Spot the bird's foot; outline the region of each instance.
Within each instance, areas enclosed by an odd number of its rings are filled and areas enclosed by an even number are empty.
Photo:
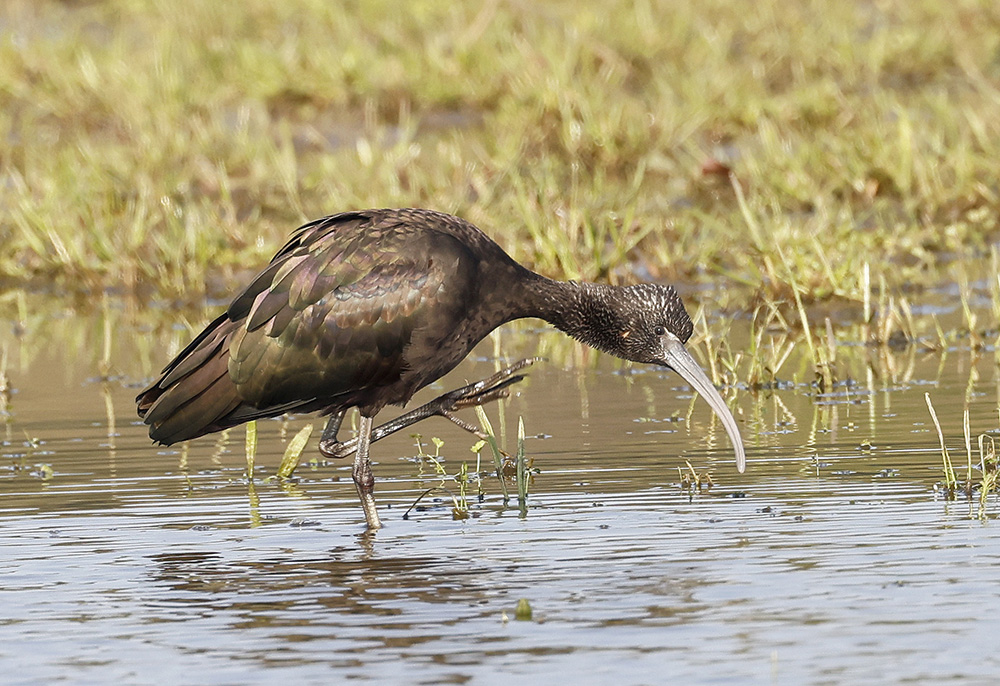
[[[521,360],[482,380],[443,394],[413,410],[374,428],[371,433],[371,442],[376,441],[431,416],[442,416],[485,441],[486,435],[473,425],[452,414],[457,410],[485,404],[509,396],[509,387],[523,379],[525,375],[517,373],[541,359],[534,357]],[[336,433],[343,415],[339,415],[332,418],[320,441],[319,449],[322,455],[330,460],[351,456],[357,446],[357,439],[341,442],[336,440]]]
[[[465,408],[481,405],[508,396],[509,392],[508,387],[522,380],[525,375],[516,373],[542,359],[537,357],[523,359],[509,366],[482,380],[444,394],[426,404],[437,409],[433,414],[441,414]]]

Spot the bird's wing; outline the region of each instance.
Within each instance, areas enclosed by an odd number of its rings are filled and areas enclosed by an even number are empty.
[[[230,345],[229,374],[244,399],[258,408],[301,402],[306,403],[361,391],[399,379],[405,367],[404,352],[414,329],[433,316],[433,309],[452,306],[469,265],[467,251],[451,236],[422,233],[419,243],[405,226],[364,226],[367,216],[347,214],[303,227],[230,307],[227,316],[240,324]],[[359,221],[362,228],[348,226]]]

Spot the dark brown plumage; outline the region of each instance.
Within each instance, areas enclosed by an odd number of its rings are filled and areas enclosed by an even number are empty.
[[[672,287],[650,284],[622,287],[550,280],[520,266],[478,228],[455,216],[419,209],[349,211],[303,225],[248,287],[165,368],[161,376],[137,396],[138,413],[150,427],[151,439],[168,445],[257,419],[292,412],[318,412],[334,415],[323,437],[334,441],[344,411],[355,406],[368,421],[387,404],[404,404],[416,391],[452,370],[484,336],[503,323],[522,317],[540,317],[585,343],[625,359],[671,366],[697,388],[721,417],[736,447],[741,471],[744,454],[735,423],[722,400],[682,345],[692,333],[692,323]],[[372,481],[367,453],[370,420],[359,441],[354,473],[364,503],[364,482]],[[370,528],[379,525],[368,485],[366,515]]]

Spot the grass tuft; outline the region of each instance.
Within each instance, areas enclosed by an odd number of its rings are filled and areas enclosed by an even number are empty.
[[[483,226],[519,260],[552,276],[608,281],[659,280],[718,284],[724,306],[751,311],[762,299],[796,309],[840,299],[868,302],[868,284],[885,280],[885,294],[946,279],[948,265],[990,250],[1000,235],[1000,197],[991,181],[1000,152],[1000,104],[996,83],[996,12],[989,2],[943,3],[921,0],[895,5],[758,2],[752,10],[718,0],[701,3],[558,1],[541,5],[420,2],[386,20],[385,4],[247,1],[228,8],[201,2],[60,3],[13,0],[0,5],[0,64],[0,207],[4,208],[0,273],[15,283],[48,282],[79,292],[113,290],[174,303],[230,292],[254,265],[261,265],[299,222],[335,211],[366,206],[429,206],[458,213]]]

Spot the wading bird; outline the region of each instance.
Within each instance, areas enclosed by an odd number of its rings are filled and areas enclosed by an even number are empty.
[[[737,425],[720,394],[684,347],[694,328],[677,292],[670,286],[643,284],[622,287],[548,279],[519,265],[478,228],[457,217],[423,209],[387,209],[345,212],[301,226],[250,285],[165,368],[159,378],[137,396],[137,407],[154,441],[167,445],[286,412],[319,412],[330,416],[318,448],[327,458],[355,454],[353,476],[370,530],[381,526],[374,499],[374,480],[368,452],[371,442],[429,416],[442,415],[474,431],[451,412],[506,396],[509,385],[524,378],[516,373],[535,360],[524,360],[482,381],[446,394],[373,430],[373,417],[388,404],[404,405],[415,392],[451,371],[487,334],[508,321],[528,317],[541,318],[579,341],[623,359],[672,368],[703,396],[718,415],[735,448],[738,470],[745,469],[745,453]],[[336,437],[346,411],[355,406],[360,414],[358,438],[340,443]]]

